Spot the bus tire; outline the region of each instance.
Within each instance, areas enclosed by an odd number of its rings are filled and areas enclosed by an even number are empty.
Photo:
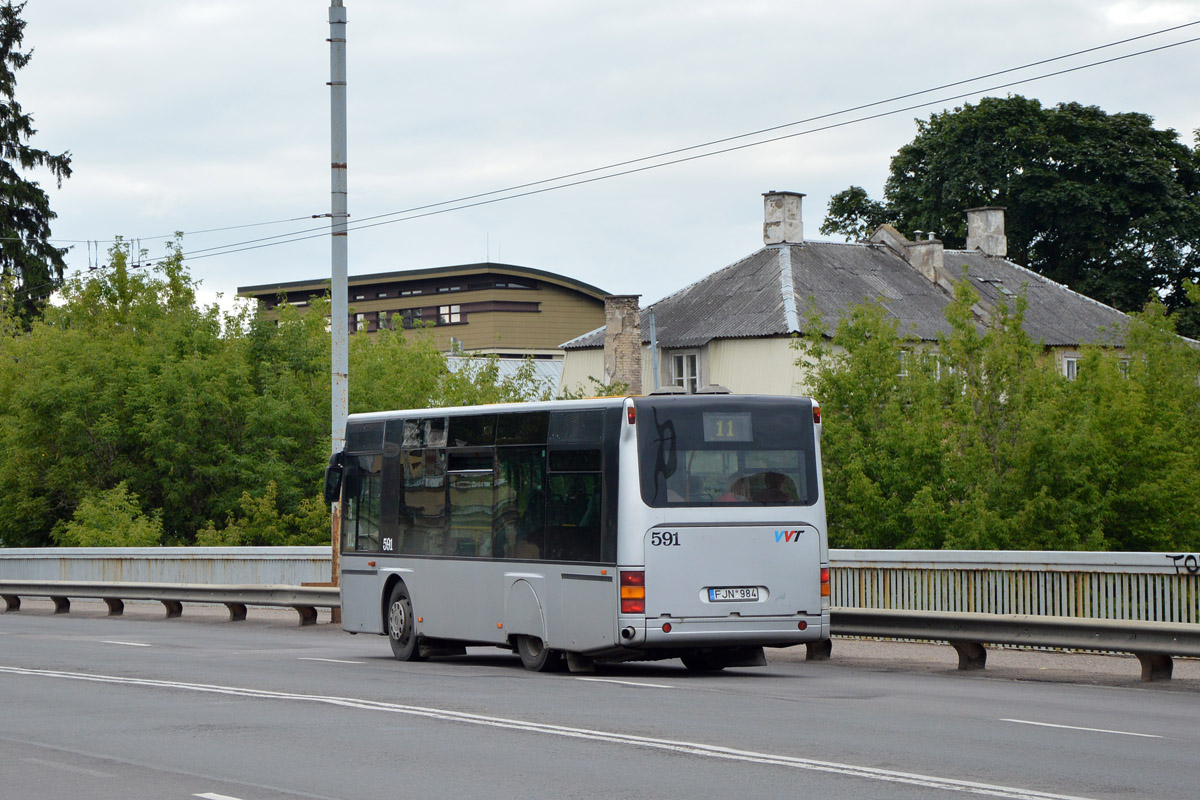
[[[688,655],[681,656],[681,660],[686,668],[690,671],[705,672],[715,672],[725,669],[725,664],[714,661],[710,655],[702,653],[696,653]]]
[[[524,667],[531,671],[542,672],[559,671],[563,663],[563,655],[546,647],[542,639],[532,636],[522,635],[517,637],[517,651]]]
[[[420,652],[418,637],[415,630],[415,621],[411,599],[405,584],[400,580],[392,587],[387,606],[387,631],[394,657],[401,661],[419,661],[424,659]]]

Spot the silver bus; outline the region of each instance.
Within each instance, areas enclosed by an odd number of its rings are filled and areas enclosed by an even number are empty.
[[[822,642],[829,638],[829,569],[820,449],[820,408],[808,398],[725,395],[650,396],[354,414],[348,418],[344,452],[332,456],[326,476],[326,499],[340,501],[342,627],[349,632],[388,635],[395,658],[407,660],[464,652],[466,646],[487,645],[514,650],[528,670],[591,669],[595,662],[678,658],[691,670],[766,664],[763,648]]]

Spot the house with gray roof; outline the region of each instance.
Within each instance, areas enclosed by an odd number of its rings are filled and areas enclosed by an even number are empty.
[[[1122,347],[1127,316],[1005,259],[1004,208],[969,209],[967,249],[949,251],[931,234],[911,240],[890,226],[882,226],[868,241],[852,244],[804,240],[801,214],[803,194],[771,191],[764,195],[764,248],[632,314],[628,308],[616,312],[627,338],[641,342],[640,373],[615,371],[616,358],[605,359],[606,328],[599,328],[560,345],[564,351],[563,388],[587,391],[590,376],[607,383],[616,380],[630,384],[633,393],[674,385],[691,393],[709,384],[719,384],[737,393],[804,394],[804,370],[795,364],[798,353],[790,345],[816,309],[829,337],[848,309],[867,300],[876,300],[898,320],[900,331],[931,343],[950,330],[945,315],[956,281],[968,279],[980,298],[974,309],[980,330],[986,327],[997,304],[1023,293],[1028,303],[1023,328],[1052,354],[1063,373],[1072,376],[1082,346],[1092,344]]]

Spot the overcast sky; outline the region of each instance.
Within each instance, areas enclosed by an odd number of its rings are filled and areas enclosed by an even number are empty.
[[[759,0],[348,0],[349,206],[353,221],[568,174],[830,113],[1200,20],[1200,1],[1172,2],[1013,0],[1004,3]],[[183,230],[186,253],[268,236],[327,227],[327,221],[306,219],[330,210],[328,3],[315,0],[124,0],[30,0],[23,14],[33,61],[18,74],[18,101],[35,116],[36,147],[72,154],[74,174],[59,190],[41,173],[58,217],[52,231],[59,240],[136,239],[156,257],[168,233]],[[350,276],[489,260],[558,272],[619,294],[641,294],[645,305],[761,248],[762,192],[803,191],[805,235],[817,239],[829,196],[855,183],[879,199],[892,154],[915,135],[914,119],[985,96],[1018,93],[1050,104],[1074,100],[1112,112],[1143,111],[1190,144],[1200,123],[1200,42],[987,93],[997,84],[1200,36],[1200,25],[1071,59],[782,131],[791,132],[935,100],[926,108],[562,190],[351,232]],[[244,286],[329,276],[330,239],[322,237],[187,262],[205,300]],[[66,257],[72,271],[89,266],[89,247],[80,241]],[[203,230],[295,219],[303,220],[208,233]]]

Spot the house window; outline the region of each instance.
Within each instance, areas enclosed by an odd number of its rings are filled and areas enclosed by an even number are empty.
[[[1067,356],[1063,358],[1063,373],[1067,379],[1072,380],[1076,379],[1078,371],[1078,364],[1080,359],[1076,356]]]
[[[695,393],[698,388],[698,362],[696,353],[679,353],[672,356],[672,384],[681,387],[689,394]]]
[[[898,377],[902,379],[909,376],[908,362],[910,354],[908,350],[901,349],[898,354],[899,358],[899,364]]]
[[[355,313],[355,331],[362,331],[367,329],[366,315],[363,313]]]
[[[438,307],[438,325],[456,324],[461,322],[461,314],[459,305],[447,305]]]
[[[404,329],[411,329],[420,325],[422,316],[422,309],[417,308],[415,309],[406,309],[401,312],[401,324]]]

